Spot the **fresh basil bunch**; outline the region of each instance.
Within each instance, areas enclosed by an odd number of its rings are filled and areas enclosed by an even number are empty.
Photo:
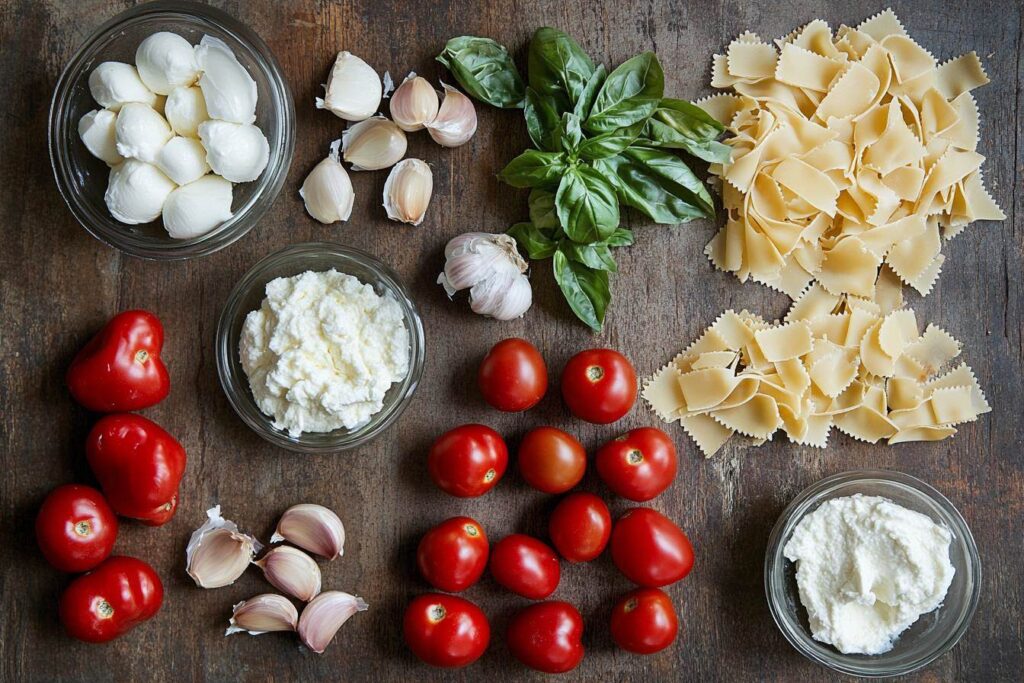
[[[529,45],[528,74],[525,86],[506,49],[491,39],[472,37],[453,38],[438,58],[471,96],[498,107],[523,107],[529,137],[535,147],[514,158],[498,176],[513,187],[532,189],[529,198],[530,221],[513,225],[509,232],[532,260],[552,258],[555,279],[574,313],[591,328],[600,331],[610,299],[609,273],[618,272],[612,249],[633,244],[633,232],[619,227],[622,204],[634,208],[660,224],[677,224],[715,215],[712,200],[703,182],[671,150],[681,150],[713,164],[728,161],[730,148],[716,140],[724,127],[698,107],[688,102],[664,97],[664,74],[655,54],[648,51],[629,59],[609,73],[602,64],[596,65],[572,38],[555,28],[538,28]]]

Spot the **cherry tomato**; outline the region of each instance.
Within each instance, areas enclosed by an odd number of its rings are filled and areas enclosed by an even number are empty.
[[[571,562],[584,562],[592,560],[599,556],[609,542],[612,526],[611,517],[607,506],[599,497],[590,493],[578,492],[569,495],[559,502],[549,520],[549,532],[552,542],[561,555]]]
[[[694,558],[692,547],[685,533],[672,521],[660,513],[650,508],[638,507],[627,511],[614,525],[611,540],[612,561],[629,580],[646,587],[661,587],[675,582],[685,577],[692,569]]]
[[[548,673],[562,673],[574,669],[584,657],[584,648],[582,644],[583,620],[578,610],[570,604],[562,601],[549,601],[531,605],[517,612],[509,622],[506,637],[509,650],[519,661],[536,670]]]
[[[97,566],[111,555],[118,529],[116,515],[100,492],[92,487],[75,484],[59,486],[50,492],[40,508],[35,525],[37,541],[44,557],[54,567],[60,571],[75,573],[87,571]]]
[[[163,596],[163,587],[158,575],[146,562],[130,557],[112,556],[92,571],[74,579],[61,596],[59,608],[60,619],[71,636],[87,642],[100,643],[114,639],[155,615],[161,607]]]
[[[494,487],[506,471],[508,460],[508,451],[504,440],[494,429],[478,424],[467,424],[448,431],[435,441],[428,454],[428,469],[432,478],[439,488],[451,495],[459,497],[474,497],[482,495]]]
[[[539,350],[527,341],[519,338],[511,338],[502,341],[493,346],[483,360],[479,369],[478,382],[480,390],[486,402],[496,409],[507,412],[517,412],[529,409],[539,402],[547,390],[547,369]]]
[[[560,579],[560,565],[556,554],[551,548],[539,540],[523,534],[511,534],[495,544],[491,553],[491,572],[497,583],[521,596],[536,600],[545,598],[553,593],[557,587]]]
[[[627,594],[617,603],[612,612],[610,628],[613,640],[623,649],[638,654],[650,654],[663,650],[675,640],[678,632],[678,620],[670,598],[664,591],[656,588],[639,588]]]
[[[421,540],[417,552],[417,563],[422,576],[436,588],[451,592],[459,592],[476,583],[485,570],[489,552],[488,540],[481,525],[472,518],[463,516],[450,518],[428,531]]]
[[[637,394],[637,381],[634,368],[622,354],[610,349],[593,349],[578,353],[567,362],[561,377],[561,388],[564,400],[574,415],[588,422],[599,424],[611,423],[626,415],[634,404]]]
[[[580,442],[567,433],[552,427],[539,427],[528,432],[521,441],[518,452],[518,463],[521,474],[530,486],[545,493],[562,493],[569,490],[582,480],[586,467],[586,452]]]
[[[403,632],[406,643],[417,657],[428,664],[438,667],[463,667],[475,661],[487,650],[490,638],[490,628],[486,616],[475,604],[459,597],[435,593],[430,593],[414,598],[409,604],[404,615]]]
[[[677,470],[677,457],[673,441],[663,432],[657,428],[646,427],[632,430],[607,443],[597,452],[594,463],[601,478],[614,493],[630,500],[640,502],[648,501],[663,492],[674,480]]]

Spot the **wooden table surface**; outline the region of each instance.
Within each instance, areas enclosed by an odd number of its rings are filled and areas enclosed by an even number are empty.
[[[0,148],[0,431],[2,435],[0,679],[14,680],[441,680],[442,673],[419,664],[400,641],[401,615],[409,598],[428,589],[413,569],[415,546],[425,529],[455,513],[476,516],[494,540],[516,530],[543,536],[554,498],[530,490],[513,471],[482,500],[453,500],[432,487],[424,467],[432,438],[457,424],[479,420],[500,429],[514,446],[526,429],[546,423],[571,430],[591,449],[621,430],[655,422],[642,405],[614,427],[584,426],[570,419],[554,387],[536,410],[502,415],[486,408],[473,386],[476,365],[489,346],[506,336],[524,336],[539,346],[555,376],[571,353],[599,344],[621,349],[645,375],[657,368],[727,308],[750,308],[774,319],[788,307],[783,296],[712,270],[701,251],[716,227],[707,221],[677,228],[647,225],[634,213],[625,214],[638,242],[622,254],[606,330],[596,336],[574,321],[544,265],[532,273],[536,303],[524,319],[502,324],[472,315],[464,302],[450,303],[435,281],[446,240],[466,230],[499,231],[526,216],[525,193],[500,185],[494,174],[529,142],[519,114],[480,106],[479,133],[463,148],[443,150],[422,134],[411,135],[409,155],[427,159],[435,168],[435,194],[426,221],[418,229],[385,221],[379,198],[386,174],[353,173],[357,201],[349,223],[325,227],[306,217],[296,190],[344,123],[312,105],[336,52],[346,48],[399,78],[412,69],[433,79],[448,75],[432,60],[448,37],[486,34],[511,47],[522,64],[531,30],[548,24],[570,31],[595,58],[613,65],[642,50],[656,50],[666,71],[667,94],[692,99],[708,93],[710,57],[746,28],[772,38],[819,16],[833,25],[857,23],[885,6],[872,2],[727,2],[455,1],[218,2],[265,38],[284,69],[297,103],[297,146],[285,188],[264,220],[243,240],[211,257],[160,264],[127,257],[91,238],[74,220],[57,192],[47,156],[46,123],[51,91],[64,64],[92,30],[130,2],[3,0],[0,11],[0,85],[4,90]],[[693,540],[698,562],[690,577],[668,589],[681,614],[684,635],[666,652],[645,658],[615,650],[606,627],[612,603],[629,586],[606,557],[582,566],[565,566],[557,596],[579,605],[586,621],[587,656],[570,680],[837,680],[792,650],[773,623],[764,600],[762,569],[767,536],[783,507],[804,487],[828,475],[856,468],[898,469],[932,483],[962,511],[977,540],[984,568],[980,607],[961,644],[912,679],[979,681],[1017,680],[1024,665],[1022,526],[1024,515],[1024,456],[1021,451],[1023,199],[1020,189],[1022,44],[1020,3],[989,1],[896,2],[896,10],[912,35],[942,60],[976,49],[993,83],[975,92],[983,117],[981,146],[987,185],[1009,217],[1005,222],[977,224],[943,248],[948,264],[929,298],[909,297],[921,320],[935,322],[960,338],[994,410],[947,441],[886,447],[861,444],[836,433],[827,451],[796,447],[781,439],[753,451],[734,444],[706,461],[676,427],[682,467],[674,486],[652,504],[679,522]],[[413,290],[426,327],[427,361],[421,387],[399,423],[374,442],[351,452],[314,457],[288,453],[263,442],[233,413],[218,383],[213,352],[215,321],[235,281],[258,260],[288,244],[329,239],[370,251],[396,269]],[[62,378],[75,351],[111,314],[133,307],[146,307],[164,320],[173,387],[169,400],[143,412],[179,437],[190,455],[178,513],[171,523],[156,529],[125,522],[115,549],[151,562],[166,583],[166,604],[155,619],[105,647],[80,644],[63,635],[55,613],[58,595],[69,580],[48,567],[36,549],[31,525],[45,492],[64,482],[91,482],[82,444],[94,418],[71,401]],[[222,636],[233,603],[269,588],[255,568],[230,588],[199,590],[183,571],[186,539],[214,503],[243,527],[267,539],[281,511],[298,502],[319,502],[339,511],[349,534],[344,558],[325,567],[324,585],[364,596],[372,608],[352,619],[322,657],[304,651],[290,635]],[[541,679],[511,659],[502,640],[509,614],[524,603],[485,579],[466,593],[492,618],[491,650],[474,666],[442,676],[447,680]],[[583,487],[602,490],[591,472]]]

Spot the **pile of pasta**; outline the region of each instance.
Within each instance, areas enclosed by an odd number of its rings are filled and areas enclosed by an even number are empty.
[[[913,310],[900,307],[891,310],[864,298],[836,295],[814,283],[794,303],[782,323],[770,323],[746,311],[726,311],[698,339],[645,382],[642,395],[651,408],[666,422],[679,422],[704,454],[710,457],[737,432],[762,444],[781,429],[793,443],[825,448],[832,427],[856,439],[872,443],[885,440],[889,443],[942,440],[956,433],[956,425],[974,420],[991,409],[971,369],[965,363],[944,371],[961,352],[961,344],[941,328],[930,324],[921,334]]]
[[[955,236],[974,220],[1001,220],[1006,217],[984,187],[981,170],[984,157],[976,152],[979,138],[979,112],[970,91],[989,81],[974,51],[941,64],[926,50],[909,37],[894,13],[888,9],[852,28],[842,25],[834,36],[826,22],[817,20],[770,45],[748,31],[732,42],[724,55],[714,55],[711,86],[734,91],[697,102],[733,134],[725,142],[733,148],[731,163],[711,165],[711,174],[718,176],[727,222],[704,250],[716,268],[779,289],[795,300],[813,280],[832,294],[874,298],[878,274],[884,266],[901,281],[924,295],[930,291],[942,267],[941,241]]]

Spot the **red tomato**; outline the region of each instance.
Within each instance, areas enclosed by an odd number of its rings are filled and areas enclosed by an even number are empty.
[[[526,410],[537,404],[545,394],[548,382],[546,366],[540,353],[531,343],[519,338],[511,338],[502,341],[493,346],[483,360],[479,369],[478,382],[480,390],[486,402],[496,409],[507,412],[516,412]]]
[[[582,480],[586,467],[586,452],[580,442],[567,433],[552,427],[539,427],[528,432],[521,441],[518,452],[518,463],[521,474],[530,486],[545,493],[562,493],[569,490]]]
[[[578,353],[567,362],[561,377],[561,388],[564,399],[570,410],[574,415],[588,422],[599,424],[611,423],[626,415],[632,407],[637,395],[637,381],[634,369],[628,360],[621,354],[611,349],[593,349]]]
[[[536,600],[545,598],[555,591],[560,579],[560,565],[556,554],[551,548],[539,540],[523,534],[511,534],[495,544],[491,553],[491,572],[497,583],[521,596]]]
[[[487,650],[490,638],[490,628],[486,616],[475,604],[459,597],[434,593],[430,593],[414,598],[409,604],[404,615],[403,632],[406,643],[417,657],[428,664],[438,667],[463,667],[475,661]]]
[[[694,558],[692,547],[688,538],[680,528],[664,515],[650,508],[639,507],[628,510],[616,523],[612,531],[611,548],[613,562],[629,580],[646,587],[661,587],[675,582],[685,577],[692,569]]]
[[[506,471],[508,460],[508,452],[504,440],[494,429],[478,424],[467,424],[448,431],[435,441],[428,454],[428,469],[433,480],[443,491],[457,497],[474,497],[482,495],[494,487]]]
[[[517,612],[509,622],[506,638],[509,650],[519,661],[536,670],[548,673],[562,673],[574,669],[584,657],[584,648],[582,644],[583,620],[578,610],[567,602],[549,601],[531,605]]]
[[[86,642],[99,643],[114,639],[155,615],[161,607],[163,596],[163,587],[158,575],[146,562],[130,557],[112,556],[92,571],[75,579],[61,595],[59,609],[60,618],[70,636]]]
[[[584,562],[592,560],[599,556],[609,542],[612,526],[611,517],[607,506],[599,497],[590,493],[579,492],[571,494],[560,501],[549,519],[549,532],[552,542],[562,556],[571,562]]]
[[[646,427],[632,430],[607,443],[597,452],[594,463],[600,477],[611,490],[618,495],[636,502],[648,501],[663,492],[674,480],[677,470],[677,457],[673,441],[663,432],[657,428]]]
[[[422,576],[436,588],[451,592],[459,592],[476,583],[485,570],[489,552],[488,540],[481,525],[472,518],[463,516],[450,518],[428,531],[421,540],[417,552],[417,563]]]
[[[51,565],[61,571],[75,573],[87,571],[97,566],[111,554],[118,530],[117,516],[100,492],[89,486],[70,484],[55,488],[45,499],[36,519],[35,527],[38,544],[44,556]]]
[[[656,588],[641,588],[628,593],[617,603],[612,612],[610,628],[613,640],[623,649],[638,654],[650,654],[663,650],[675,640],[678,632],[678,620],[670,598],[664,591]]]

